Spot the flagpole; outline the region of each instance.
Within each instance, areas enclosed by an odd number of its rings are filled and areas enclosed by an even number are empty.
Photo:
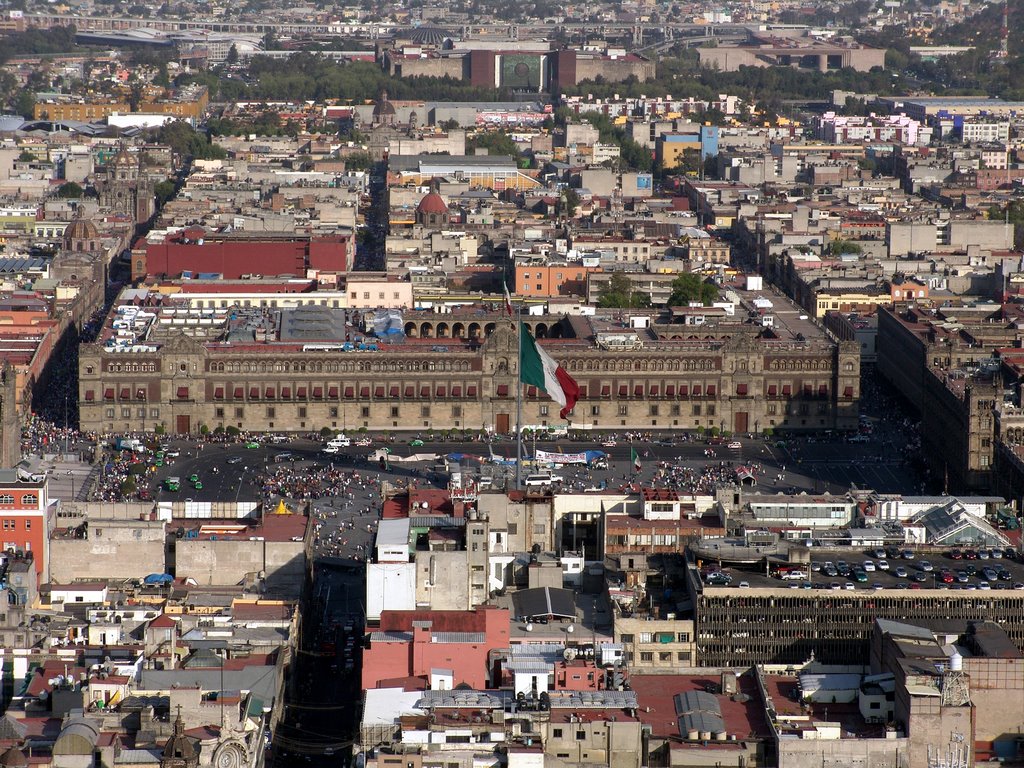
[[[522,414],[522,361],[521,346],[522,342],[521,303],[517,303],[516,312],[517,357],[516,408],[517,456],[515,478],[515,485],[517,491],[522,489],[522,430],[521,426]]]

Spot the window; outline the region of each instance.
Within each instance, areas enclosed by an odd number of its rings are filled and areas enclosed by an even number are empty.
[[[649,416],[659,416],[659,406],[655,404],[649,406]]]
[[[672,659],[672,652],[666,652],[662,651],[664,652],[659,652],[659,661],[664,662],[670,662]]]
[[[586,739],[586,731],[582,730],[577,730],[575,736],[576,740],[581,741]]]
[[[653,662],[653,652],[640,652],[640,662]]]
[[[266,410],[266,414],[267,418],[274,418],[276,413],[276,411],[275,407],[267,407]]]
[[[689,664],[691,661],[691,656],[690,652],[684,652],[680,651],[682,652],[677,652],[677,662]]]
[[[700,416],[702,409],[700,404],[693,404],[691,412],[692,416]]]
[[[240,407],[236,407],[234,410],[234,414],[236,418],[242,418],[244,415],[244,408]]]
[[[367,406],[363,406],[360,410],[362,418],[369,418],[370,414],[370,408]]]
[[[562,738],[563,736],[563,729],[559,728],[555,728],[554,730],[553,728],[553,738]]]
[[[618,415],[623,416],[628,416],[628,405],[623,403],[618,405]]]
[[[216,407],[215,410],[215,417],[219,419],[224,418],[225,413],[225,409],[222,407]]]
[[[648,632],[641,632],[639,635],[639,641],[641,644],[648,643],[652,643],[652,633]]]
[[[25,530],[30,532],[31,528],[31,519],[26,519],[25,522]]]
[[[370,293],[367,291],[363,293],[363,299],[365,300],[369,300],[370,296]]]
[[[121,418],[131,418],[131,407],[121,407]]]
[[[517,523],[507,523],[507,529],[509,536],[517,535],[518,531],[518,527]]]
[[[549,407],[546,405],[540,405],[539,408],[539,415],[546,418],[549,414]]]
[[[335,406],[329,408],[329,415],[332,419],[338,417],[339,409]],[[305,413],[300,413],[301,416],[305,416]],[[305,411],[306,409],[302,407],[301,411]]]
[[[706,411],[706,416],[714,416],[716,411],[716,406],[713,404],[707,404]]]
[[[452,405],[452,418],[461,418],[462,414],[462,406],[458,405]]]
[[[400,410],[399,406],[390,406],[390,414],[391,418],[399,418]]]
[[[115,409],[113,408],[106,408],[105,411],[106,418],[110,419],[114,418],[115,413]]]
[[[624,634],[626,633],[620,635],[620,642],[625,643],[623,644],[630,643],[634,642],[634,634]]]
[[[678,632],[677,635],[677,642],[682,643],[688,643],[690,640],[688,632]]]
[[[430,418],[430,406],[421,406],[420,410],[420,414],[421,418]]]
[[[677,416],[681,415],[681,409],[679,404],[672,404],[670,407],[670,415]]]
[[[599,416],[600,414],[600,406],[598,405],[592,405],[590,411],[592,416]]]
[[[535,523],[533,530],[535,535],[544,535],[546,532],[546,525],[543,523]]]
[[[150,418],[156,419],[159,418],[160,413],[159,408],[151,408],[149,414]]]
[[[303,418],[303,419],[307,417],[307,407],[303,406],[302,406],[298,408],[298,414],[299,418]]]

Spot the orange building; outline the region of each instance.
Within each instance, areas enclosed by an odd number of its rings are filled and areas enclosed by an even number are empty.
[[[564,262],[552,264],[517,264],[515,274],[515,292],[520,297],[554,298],[568,296],[586,296],[587,275],[591,272],[602,271],[598,268],[586,267],[581,264],[571,264]]]
[[[0,534],[4,551],[11,549],[32,555],[37,576],[42,580],[46,578],[48,564],[49,546],[50,508],[45,478],[30,477],[14,469],[0,469]]]

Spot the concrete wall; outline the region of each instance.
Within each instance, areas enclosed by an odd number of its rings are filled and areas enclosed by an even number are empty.
[[[416,605],[427,605],[434,610],[467,610],[471,609],[469,594],[469,571],[466,551],[439,551],[433,552],[421,551],[416,553]]]
[[[59,583],[68,583],[75,579],[116,579],[139,578],[151,573],[166,573],[165,554],[165,523],[157,521],[90,519],[86,539],[60,537],[52,538],[50,544],[50,579]]]
[[[836,740],[783,739],[778,742],[778,768],[846,768],[850,766],[870,765],[889,766],[893,768],[910,768],[908,753],[910,740],[904,738],[878,739],[843,738]]]
[[[300,589],[304,577],[305,559],[303,542],[254,541],[248,540],[239,541],[199,539],[178,539],[176,543],[175,564],[175,576],[193,578],[201,585],[229,585],[238,584],[249,574],[264,572],[268,589],[289,588]]]

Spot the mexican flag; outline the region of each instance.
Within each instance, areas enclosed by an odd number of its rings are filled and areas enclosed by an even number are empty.
[[[510,318],[514,313],[510,294],[508,288],[507,283],[503,283],[504,293],[504,297],[505,309]]]
[[[536,343],[524,323],[520,323],[520,383],[536,386],[547,393],[549,397],[561,406],[560,417],[565,419],[577,402],[579,394],[579,384],[541,348]]]
[[[641,472],[641,465],[639,455],[635,448],[631,447],[631,459],[633,466],[634,472]]]

